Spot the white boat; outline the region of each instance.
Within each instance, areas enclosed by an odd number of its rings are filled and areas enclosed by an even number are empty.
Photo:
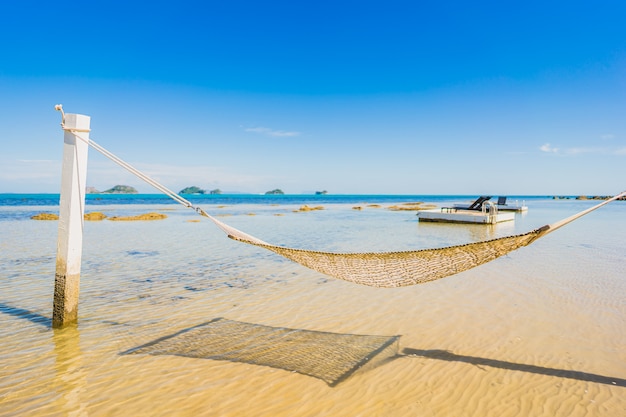
[[[482,196],[472,204],[462,207],[445,207],[435,210],[424,210],[417,213],[419,221],[434,222],[459,223],[482,224],[494,224],[509,221],[514,221],[515,217],[515,212],[511,211],[501,211],[497,205],[489,201],[490,197]]]

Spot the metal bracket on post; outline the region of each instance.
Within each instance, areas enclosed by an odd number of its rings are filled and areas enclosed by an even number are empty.
[[[61,124],[64,131],[64,142],[58,230],[57,251],[52,324],[53,328],[60,328],[77,322],[82,248],[88,150],[88,143],[76,137],[73,132],[80,132],[81,137],[89,141],[90,117],[78,114],[65,114],[61,105],[57,105],[54,109],[61,111],[63,119]]]

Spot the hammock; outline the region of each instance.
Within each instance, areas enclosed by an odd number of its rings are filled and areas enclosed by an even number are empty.
[[[232,239],[264,248],[309,268],[336,278],[368,286],[389,288],[414,285],[436,280],[479,266],[529,244],[551,232],[614,200],[626,195],[626,191],[599,204],[558,222],[538,228],[527,233],[467,244],[440,248],[411,251],[368,253],[334,253],[288,248],[269,244],[229,226],[210,216],[201,210],[201,214],[209,218],[221,228]]]
[[[410,251],[367,253],[335,253],[289,248],[270,244],[221,222],[201,209],[120,159],[90,139],[82,137],[77,129],[67,128],[61,123],[63,130],[68,131],[113,161],[184,206],[193,209],[199,214],[209,219],[227,234],[231,239],[264,248],[309,268],[335,278],[367,286],[386,288],[408,286],[436,280],[482,265],[530,243],[600,207],[626,195],[626,191],[599,204],[553,224],[544,226],[527,233],[468,244],[441,248]]]

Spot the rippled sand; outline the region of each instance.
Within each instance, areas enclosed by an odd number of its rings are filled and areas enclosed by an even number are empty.
[[[334,280],[257,248],[231,241],[207,221],[196,223],[193,211],[173,210],[160,222],[86,222],[78,328],[50,329],[57,223],[22,220],[0,222],[0,416],[466,416],[626,416],[626,239],[626,203],[616,202],[508,256],[456,276],[408,288],[376,289]],[[296,207],[264,206],[207,208],[214,214],[224,214],[226,222],[269,242],[328,251],[374,251],[425,248],[461,243],[525,231],[565,217],[593,203],[545,201],[533,207],[513,225],[473,226],[418,224],[414,213],[366,206],[357,212],[350,206],[325,206],[323,210],[294,213]],[[265,366],[171,355],[122,354],[128,350],[220,317],[268,326],[347,334],[400,336],[398,355],[354,374],[332,388],[319,378]],[[161,207],[99,208],[108,215],[132,215]]]

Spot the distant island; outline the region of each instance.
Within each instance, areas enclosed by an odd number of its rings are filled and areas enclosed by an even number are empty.
[[[179,191],[179,194],[205,194],[206,191],[196,186],[189,186]]]
[[[265,192],[266,195],[284,195],[284,192],[280,189],[276,189],[269,191]]]
[[[107,190],[102,192],[93,187],[86,187],[86,194],[138,194],[138,191],[134,187],[125,185],[117,185]]]
[[[208,191],[200,188],[196,186],[191,186],[183,189],[179,191],[179,194],[222,194],[222,192],[220,189],[216,189]]]
[[[316,191],[315,194],[318,195],[326,195],[327,193],[327,191],[325,190],[321,191]]]
[[[576,197],[566,196],[553,196],[552,198],[556,200],[566,199],[570,199],[574,198],[576,200],[607,200],[613,197],[614,196],[605,196],[607,195],[601,196],[591,196],[581,195]],[[625,197],[621,197],[617,200],[620,200],[625,201],[626,199]]]

